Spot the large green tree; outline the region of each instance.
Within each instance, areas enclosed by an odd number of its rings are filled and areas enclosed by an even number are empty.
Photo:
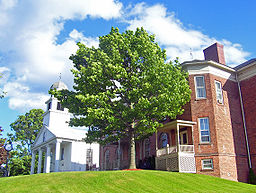
[[[182,106],[186,104],[190,99],[190,91],[187,79],[187,74],[183,72],[177,60],[173,62],[166,62],[166,54],[155,41],[154,35],[150,35],[142,28],[138,29],[134,32],[129,30],[121,34],[117,28],[113,28],[109,34],[99,38],[99,48],[90,48],[81,43],[78,43],[79,48],[75,55],[70,57],[74,64],[72,71],[74,75],[74,91],[62,90],[64,91],[50,91],[75,115],[70,124],[76,126],[88,126],[89,130],[86,140],[90,142],[95,141],[102,143],[113,142],[123,138],[129,138],[130,144],[130,169],[136,168],[135,161],[135,141],[143,138],[153,133],[162,124],[159,122],[167,116],[174,119],[183,112]]]
[[[43,125],[43,116],[44,111],[40,109],[33,109],[24,115],[22,115],[18,116],[17,120],[10,125],[13,132],[14,133],[9,133],[8,135],[12,142],[17,142],[16,149],[21,155],[22,156],[31,154],[31,146],[34,142],[36,138],[39,131]]]

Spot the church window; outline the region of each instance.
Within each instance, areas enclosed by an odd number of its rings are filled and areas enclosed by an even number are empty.
[[[57,110],[64,111],[64,106],[63,108],[60,102],[58,102],[57,105]]]
[[[150,141],[148,138],[144,140],[144,155],[145,157],[149,157],[150,155]]]
[[[49,102],[48,105],[47,110],[50,110],[51,108],[51,102]]]
[[[196,92],[196,98],[199,99],[206,98],[206,92],[205,85],[204,76],[195,76],[195,80]]]
[[[160,140],[161,148],[167,147],[168,142],[168,138],[166,133],[162,133],[160,137]]]
[[[64,160],[64,148],[62,148],[61,151],[61,160]]]

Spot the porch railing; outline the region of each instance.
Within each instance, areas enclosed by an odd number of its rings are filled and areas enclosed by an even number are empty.
[[[157,157],[164,155],[172,154],[173,153],[177,153],[177,146],[170,146],[172,147],[168,147],[162,148],[157,150]],[[179,145],[179,152],[190,153],[194,153],[194,145]]]

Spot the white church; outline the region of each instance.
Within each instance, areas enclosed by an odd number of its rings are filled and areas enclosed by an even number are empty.
[[[86,131],[85,129],[70,127],[69,123],[71,115],[68,111],[68,109],[62,107],[60,102],[52,95],[45,103],[47,107],[46,111],[43,115],[43,126],[40,131],[32,147],[32,153],[31,174],[36,173],[35,168],[35,164],[36,154],[38,154],[38,160],[37,173],[61,172],[70,171],[74,171],[99,170],[99,154],[100,148],[99,144],[95,143],[89,144],[83,141],[86,135]],[[62,90],[68,87],[62,82],[60,81],[55,83],[51,87],[51,89]],[[43,162],[43,154],[46,156]]]

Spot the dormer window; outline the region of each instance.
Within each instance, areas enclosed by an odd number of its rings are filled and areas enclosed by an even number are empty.
[[[53,103],[49,102],[47,108],[47,110],[50,110],[51,108],[51,104]]]
[[[57,105],[57,110],[64,111],[64,106],[63,108],[60,102],[58,102]]]

